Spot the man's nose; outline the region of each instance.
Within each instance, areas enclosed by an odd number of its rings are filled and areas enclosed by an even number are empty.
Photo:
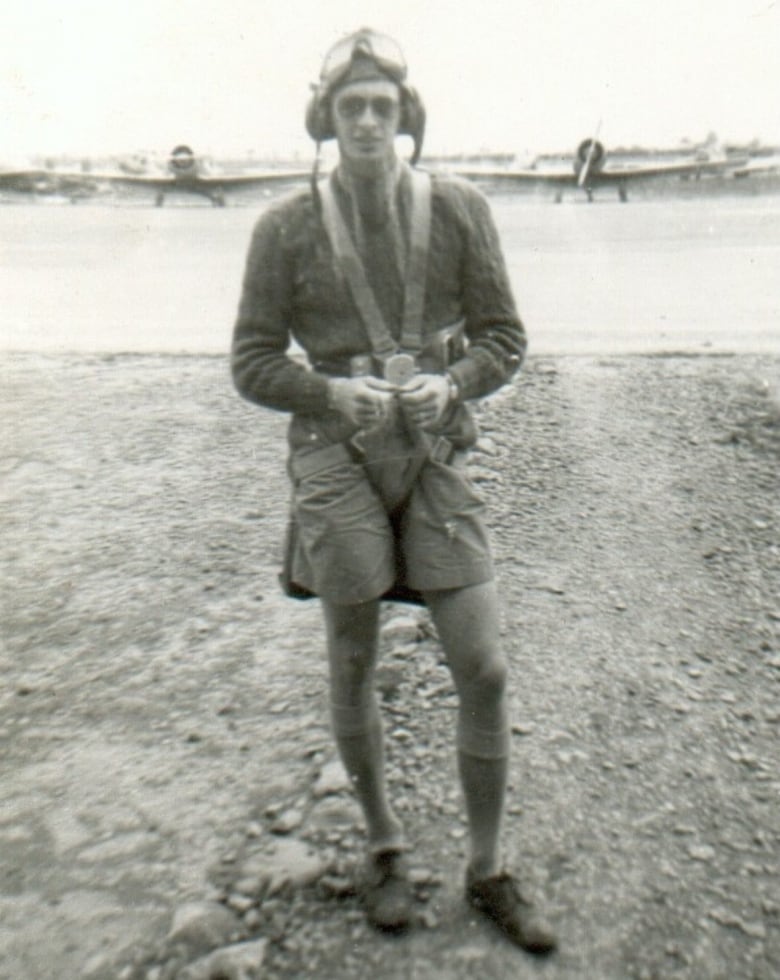
[[[379,120],[379,115],[374,110],[370,102],[367,102],[363,108],[357,119],[358,123],[363,126],[367,125],[370,126],[375,125]]]

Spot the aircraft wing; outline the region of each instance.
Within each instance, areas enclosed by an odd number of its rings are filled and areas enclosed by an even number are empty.
[[[31,184],[42,177],[45,171],[41,170],[18,170],[14,171],[4,171],[0,172],[0,187],[8,187],[12,188]]]
[[[259,173],[245,174],[213,174],[203,175],[199,177],[200,182],[212,187],[251,186],[259,186],[287,182],[303,181],[310,179],[310,171],[306,170],[296,171],[273,170]]]
[[[247,174],[201,174],[176,176],[172,174],[144,174],[94,173],[90,175],[95,181],[128,187],[142,187],[164,191],[182,186],[195,185],[208,189],[226,189],[232,187],[260,186],[277,183],[301,181],[309,178],[309,171],[292,171],[274,170],[261,173]]]
[[[643,165],[618,168],[605,168],[592,171],[587,180],[593,184],[626,182],[632,180],[636,180],[710,173],[720,173],[730,169],[735,164],[725,161],[691,161],[680,163]],[[457,170],[456,174],[467,179],[477,181],[483,180],[492,183],[538,185],[546,185],[562,187],[578,185],[580,178],[575,171],[551,171],[528,169],[523,170],[481,169]]]
[[[0,188],[32,193],[46,193],[87,191],[95,189],[95,180],[90,173],[60,171],[42,168],[31,168],[12,171],[0,171]]]
[[[678,163],[662,164],[655,164],[610,168],[604,168],[592,175],[594,182],[608,183],[623,182],[630,180],[639,180],[677,176],[695,175],[722,173],[731,169],[735,165],[730,161],[687,161]]]
[[[566,186],[574,186],[577,182],[577,176],[574,172],[562,171],[549,171],[528,169],[524,170],[513,170],[501,169],[487,170],[482,168],[470,170],[459,169],[453,172],[458,176],[478,182],[482,180],[492,183],[502,183],[508,186],[515,184],[529,184]]]

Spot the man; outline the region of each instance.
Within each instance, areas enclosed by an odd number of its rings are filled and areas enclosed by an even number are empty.
[[[385,781],[381,720],[374,688],[380,601],[384,598],[413,598],[427,603],[446,654],[459,697],[456,749],[470,828],[470,858],[466,872],[466,897],[521,947],[547,954],[556,943],[501,866],[499,835],[508,767],[507,665],[498,641],[499,609],[481,503],[464,475],[465,452],[477,437],[466,400],[486,395],[508,380],[520,364],[526,346],[489,209],[483,196],[463,181],[424,174],[397,159],[396,135],[412,135],[418,157],[425,118],[422,102],[406,82],[406,65],[395,41],[364,28],[333,46],[306,116],[308,131],[317,141],[337,139],[340,159],[330,179],[317,180],[316,166],[311,188],[284,199],[261,216],[252,238],[233,343],[232,371],[239,393],[256,404],[293,413],[288,432],[293,519],[287,570],[288,594],[317,595],[321,600],[327,635],[332,726],[341,757],[364,813],[368,843],[364,904],[370,921],[379,929],[402,930],[413,920],[413,904],[404,855],[407,845]],[[287,351],[292,338],[305,351],[307,366]]]

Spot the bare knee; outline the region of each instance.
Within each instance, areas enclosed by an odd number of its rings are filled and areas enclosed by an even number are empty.
[[[327,631],[328,653],[332,697],[340,704],[355,704],[365,699],[372,684],[378,645],[378,610],[375,602],[352,606],[344,606],[323,602]]]
[[[495,703],[503,697],[506,690],[508,677],[508,668],[506,659],[500,651],[488,651],[482,650],[469,657],[450,661],[454,680],[461,696],[486,703]]]

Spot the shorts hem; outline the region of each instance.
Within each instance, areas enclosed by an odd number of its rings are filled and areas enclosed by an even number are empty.
[[[373,585],[363,584],[359,589],[341,590],[325,587],[318,590],[315,585],[304,582],[300,583],[310,590],[317,597],[338,605],[356,605],[378,599],[391,589],[394,583],[393,576],[375,580],[377,584]]]
[[[479,565],[471,565],[466,568],[460,568],[441,570],[427,574],[408,575],[406,584],[409,588],[419,592],[447,590],[477,585],[492,581],[495,577],[494,569],[490,561]]]

